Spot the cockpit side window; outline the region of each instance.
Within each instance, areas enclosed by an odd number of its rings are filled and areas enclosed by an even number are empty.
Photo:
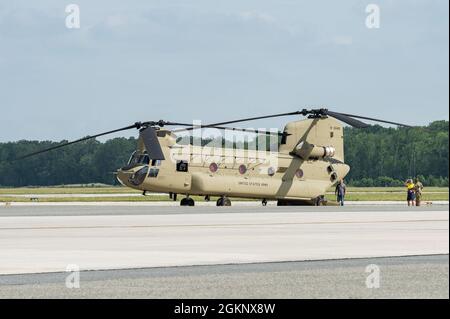
[[[142,164],[148,165],[150,162],[149,156],[145,154],[146,155],[141,155],[139,159],[139,163]]]
[[[281,137],[280,142],[281,145],[285,145],[287,142],[287,136],[288,136],[287,134],[283,134]]]
[[[134,163],[134,160],[136,152],[135,150],[131,155],[129,159],[128,164],[129,165]]]
[[[156,178],[158,176],[159,172],[159,168],[150,168],[149,174],[148,176],[152,178]]]
[[[161,164],[161,160],[152,160],[152,162],[151,166],[160,166]]]

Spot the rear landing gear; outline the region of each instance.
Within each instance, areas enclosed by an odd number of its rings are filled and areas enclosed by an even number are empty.
[[[267,206],[267,202],[268,203],[266,199],[263,199],[262,202],[262,206]]]
[[[173,201],[177,201],[177,194],[175,193],[170,192],[169,194],[169,198],[173,200]]]
[[[184,198],[183,198],[180,203],[180,206],[195,206],[195,202],[192,198],[188,197]]]
[[[327,205],[327,201],[325,197],[325,196],[322,195],[315,198],[313,198],[309,200],[288,200],[290,199],[284,200],[278,200],[277,205],[278,206],[325,206]]]
[[[219,206],[231,206],[231,200],[229,198],[222,196],[224,197],[219,198],[217,201],[216,205]]]

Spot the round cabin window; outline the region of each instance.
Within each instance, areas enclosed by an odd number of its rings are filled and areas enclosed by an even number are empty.
[[[218,170],[218,165],[215,163],[211,163],[209,167],[209,169],[212,173],[216,173]]]
[[[302,169],[298,169],[296,172],[296,177],[298,178],[302,178],[304,175],[304,173]]]
[[[239,171],[241,175],[245,174],[247,171],[247,167],[244,165],[240,165],[239,167]]]
[[[275,169],[272,167],[271,166],[268,170],[268,175],[270,176],[274,176],[275,174]]]
[[[336,173],[335,172],[331,174],[330,178],[331,182],[335,182],[336,181],[338,177]]]

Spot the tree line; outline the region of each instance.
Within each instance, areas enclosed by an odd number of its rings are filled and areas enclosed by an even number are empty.
[[[347,179],[348,185],[359,186],[402,186],[405,179],[419,176],[426,186],[448,186],[449,168],[448,136],[449,128],[449,121],[437,121],[423,127],[407,128],[387,128],[376,125],[366,129],[345,128],[344,136],[345,161],[352,167]],[[60,144],[58,142],[44,141],[24,141],[0,143],[0,187],[36,186],[100,183],[109,184],[118,184],[113,173],[128,161],[130,154],[135,150],[137,142],[136,138],[115,138],[102,143],[94,139],[22,160],[15,160],[18,156]],[[235,144],[236,147],[248,147],[249,142]],[[186,143],[185,139],[180,139],[180,143]],[[209,140],[201,142],[205,144]]]
[[[349,184],[356,186],[402,186],[406,178],[419,177],[424,183],[430,186],[448,186],[449,168],[449,121],[436,121],[424,127],[404,128],[387,128],[376,125],[365,129],[344,128],[344,145],[345,161],[351,165],[351,170],[347,178]]]

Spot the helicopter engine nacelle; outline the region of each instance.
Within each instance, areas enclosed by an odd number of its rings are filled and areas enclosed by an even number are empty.
[[[332,146],[319,146],[311,144],[306,142],[302,142],[295,147],[294,153],[298,156],[304,159],[317,158],[329,158],[334,156],[336,151],[334,147]]]

